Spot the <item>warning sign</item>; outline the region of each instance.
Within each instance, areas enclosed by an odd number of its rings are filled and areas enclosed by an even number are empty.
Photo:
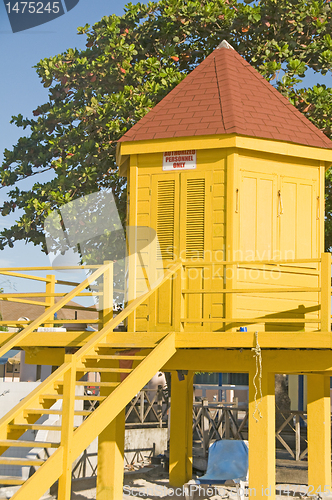
[[[192,169],[196,169],[196,150],[185,150],[183,151],[169,151],[163,153],[163,170],[166,171],[183,170]]]

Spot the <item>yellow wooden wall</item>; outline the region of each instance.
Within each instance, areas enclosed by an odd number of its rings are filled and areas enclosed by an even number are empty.
[[[163,172],[162,167],[162,153],[131,155],[129,175],[129,226],[152,227],[158,236],[160,248],[145,246],[151,237],[145,229],[138,229],[138,246],[142,248],[131,271],[135,276],[135,295],[141,294],[159,277],[163,275],[165,266],[180,258],[190,264],[182,275],[182,288],[189,290],[205,289],[221,290],[225,287],[248,288],[319,287],[319,264],[263,265],[242,265],[229,268],[226,283],[222,260],[306,259],[319,257],[323,250],[324,198],[324,165],[316,161],[244,150],[224,149],[197,150],[197,168],[193,170]],[[305,312],[307,318],[318,318],[319,292],[306,293],[242,294],[225,296],[221,293],[195,295],[187,294],[184,299],[174,295],[172,282],[167,282],[156,294],[138,308],[135,322],[129,322],[129,328],[138,331],[167,331],[180,328],[174,323],[175,307],[181,309],[180,316],[194,320],[202,318],[210,321],[182,324],[185,331],[209,331],[224,330],[225,323],[216,321],[223,316],[245,318],[261,316],[302,318]],[[304,324],[292,325],[286,323],[281,325],[269,324],[265,328],[273,331],[278,329],[303,330]],[[318,325],[313,324],[305,329],[316,329]],[[247,327],[254,330],[258,325],[252,324]],[[227,329],[240,327],[228,324]]]
[[[321,177],[324,173],[318,162],[276,157],[270,155],[248,154],[238,155],[235,182],[238,200],[238,210],[235,217],[235,224],[237,228],[237,237],[233,243],[234,255],[237,260],[255,259],[260,260],[273,259],[307,259],[320,257],[323,247],[323,202],[322,181]],[[281,293],[237,295],[234,311],[237,317],[261,316],[302,318],[305,312],[306,318],[318,318],[318,313],[319,293],[293,293]],[[251,288],[259,286],[264,288],[319,287],[319,265],[314,263],[271,266],[238,266],[234,283],[234,288]],[[286,323],[282,325],[269,324],[265,329],[272,330],[284,329],[291,330],[302,330],[305,324],[291,325]],[[306,326],[306,330],[315,329],[318,324]],[[255,329],[258,325],[251,325],[249,329]]]
[[[155,259],[146,252],[142,252],[148,266],[156,267],[156,277],[160,277],[169,263],[179,258],[190,261],[191,267],[183,274],[182,287],[190,289],[222,289],[224,285],[223,274],[223,267],[217,263],[224,260],[225,232],[225,151],[217,150],[197,151],[197,169],[178,172],[162,172],[162,153],[138,155],[137,170],[137,209],[136,222],[138,226],[149,226],[155,230],[158,236],[160,248],[159,258]],[[179,307],[179,298],[173,302],[172,282],[168,282],[146,303],[137,310],[135,330],[140,331],[168,331],[173,324],[174,304]],[[224,316],[224,294],[202,295],[187,295],[182,306],[183,314],[191,318],[218,318]],[[137,259],[136,276],[136,293],[142,293],[147,285],[141,265]],[[204,331],[213,327],[206,324],[184,325],[185,330]],[[212,266],[202,267],[203,260],[216,263]],[[135,224],[129,217],[129,224]],[[132,191],[129,198],[133,199]]]

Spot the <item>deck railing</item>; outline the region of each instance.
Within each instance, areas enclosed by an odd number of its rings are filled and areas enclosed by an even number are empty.
[[[172,323],[175,331],[183,331],[186,325],[195,324],[223,324],[226,329],[244,327],[257,324],[269,325],[270,329],[279,324],[302,328],[309,324],[325,332],[330,331],[331,323],[331,254],[323,253],[320,258],[307,259],[261,260],[240,260],[218,261],[189,260],[178,261],[181,268],[173,277],[172,282],[173,291],[172,295],[176,304],[172,309]],[[80,297],[97,297],[99,301],[99,310],[103,309],[102,302],[105,295],[105,290],[100,282],[102,276],[112,275],[112,262],[101,265],[55,267],[0,268],[0,275],[29,280],[43,284],[45,288],[41,291],[5,293],[0,294],[0,300],[5,301],[40,306],[45,308],[45,314],[33,321],[26,321],[15,318],[7,318],[0,320],[0,327],[22,328],[28,326],[32,328],[24,328],[24,336],[42,325],[46,327],[64,324],[92,324],[99,328],[112,316],[113,298],[106,297],[108,303],[107,314],[103,313],[94,318],[62,319],[53,315],[62,309],[92,312],[96,312],[95,307],[71,306],[68,302]],[[234,317],[232,308],[227,305],[232,298],[258,294],[271,298],[282,292],[287,299],[287,295],[295,293],[304,298],[313,293],[318,294],[318,299],[312,307],[301,307],[296,311],[281,311],[260,316]],[[243,269],[244,267],[261,272],[282,272],[303,269],[303,273],[317,276],[317,286],[275,286],[265,286],[254,282],[250,283],[250,287],[235,287],[233,279],[224,278],[229,270]],[[206,297],[221,293],[225,300],[225,313],[215,318],[207,317],[192,318],[184,316],[185,302],[190,296],[199,295]],[[207,287],[208,281],[198,288],[186,288],[186,274],[192,269],[199,269],[203,273],[216,267],[224,269],[220,278],[220,285],[212,289]],[[65,271],[90,270],[91,274],[81,283],[57,278],[54,274],[48,274],[44,277],[27,274],[32,272]],[[59,291],[61,286],[72,287],[71,292]],[[317,317],[307,317],[312,312],[317,312]]]
[[[179,311],[185,311],[185,298],[193,295],[210,296],[214,294],[222,294],[226,300],[225,315],[221,315],[216,318],[206,317],[195,318],[185,317],[178,317],[178,311],[173,312],[173,320],[176,330],[183,331],[185,326],[189,324],[223,324],[225,328],[237,328],[250,325],[259,324],[269,325],[271,330],[272,325],[280,325],[298,326],[303,328],[307,325],[317,325],[321,331],[327,332],[331,330],[331,253],[322,253],[321,258],[303,259],[263,260],[235,260],[211,262],[201,260],[189,261],[182,261],[182,271],[174,280],[174,294],[177,304],[182,304],[175,308]],[[319,298],[312,307],[302,307],[299,299],[299,310],[271,312],[268,314],[257,317],[233,317],[232,308],[227,306],[227,301],[231,297],[239,297],[244,294],[246,295],[257,294],[271,298],[281,293],[286,295],[296,293],[305,299],[308,294],[317,293]],[[269,273],[276,272],[300,272],[302,268],[304,274],[317,276],[318,286],[289,286],[283,285],[278,287],[275,281],[274,286],[255,285],[254,281],[250,283],[250,287],[235,287],[236,280],[225,278],[228,269],[232,270],[232,275],[238,269],[243,269],[244,267],[261,272],[265,271]],[[188,288],[184,286],[186,275],[190,269],[201,270],[201,278],[206,270],[214,267],[223,269],[220,278],[221,285],[212,289],[204,286],[197,288]],[[317,311],[317,317],[306,317],[306,315]],[[207,282],[212,280],[208,277]]]

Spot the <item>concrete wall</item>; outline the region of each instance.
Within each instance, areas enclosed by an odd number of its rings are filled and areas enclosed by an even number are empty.
[[[21,356],[20,379],[23,382],[31,382],[36,381],[37,367],[37,365],[27,364],[25,362],[25,353],[26,352],[22,351]],[[42,365],[41,368],[41,381],[43,381],[50,375],[52,371],[52,367],[47,365]]]
[[[150,456],[152,454],[156,455],[163,454],[167,449],[167,444],[168,428],[140,428],[138,429],[126,429],[125,434],[125,465],[132,463],[136,463],[142,458]],[[96,439],[88,448],[81,458],[81,462],[74,473],[75,477],[89,477],[96,474],[98,446],[98,439]],[[83,470],[85,475],[82,475]]]
[[[7,412],[17,404],[40,384],[40,382],[0,382],[0,418],[4,416]],[[26,467],[5,465],[0,465],[0,476],[15,476],[27,478],[28,476],[30,467]],[[28,448],[18,448],[14,447],[7,450],[2,456],[5,457],[28,458],[32,450]],[[34,441],[36,436],[36,431],[27,431],[22,437],[21,439]]]

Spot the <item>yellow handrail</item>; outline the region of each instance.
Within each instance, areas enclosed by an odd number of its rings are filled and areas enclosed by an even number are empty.
[[[94,281],[105,272],[105,270],[112,264],[105,264],[98,269],[92,274],[83,281],[80,285],[76,287],[62,298],[57,303],[50,307],[41,315],[28,326],[18,334],[14,334],[13,337],[2,346],[0,348],[0,357],[4,355],[7,351],[11,349],[15,346],[18,346],[20,341],[21,341],[43,323],[51,317],[79,293],[86,288]]]

